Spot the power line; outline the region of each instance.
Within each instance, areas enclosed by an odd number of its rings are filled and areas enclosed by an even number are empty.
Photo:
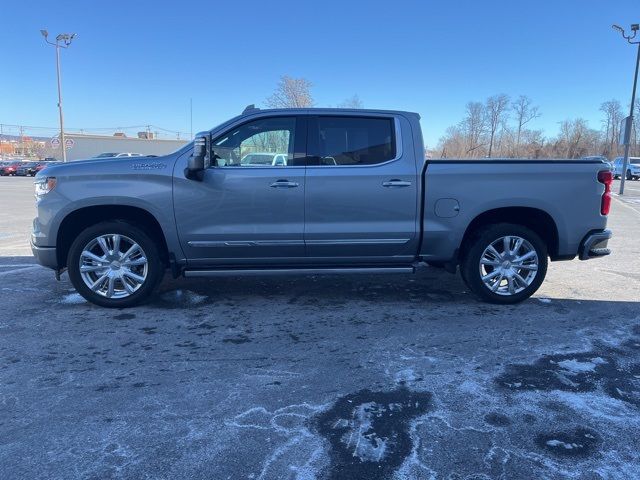
[[[151,124],[144,124],[142,125],[119,126],[113,127],[84,127],[80,128],[74,127],[66,127],[67,131],[88,132],[117,131],[129,130],[150,131],[152,127],[155,130],[160,131],[178,136],[183,135],[188,137],[188,132],[169,129]],[[2,126],[10,129],[21,130],[36,130],[57,132],[60,129],[57,127],[52,127],[28,125],[24,125],[3,123],[0,122]]]

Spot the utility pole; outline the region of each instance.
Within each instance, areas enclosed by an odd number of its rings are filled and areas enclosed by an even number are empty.
[[[60,144],[62,151],[63,162],[67,162],[64,128],[61,84],[60,61],[60,48],[68,48],[72,41],[76,36],[76,34],[57,34],[55,43],[48,40],[48,34],[47,30],[40,30],[40,31],[44,38],[46,43],[55,47],[56,53],[56,64],[57,80],[58,100],[60,131]]]
[[[638,73],[640,65],[640,40],[636,41],[632,41],[636,36],[640,28],[640,24],[632,24],[630,28],[633,33],[629,35],[626,35],[624,29],[617,25],[613,25],[612,28],[622,34],[629,44],[638,45],[638,49],[635,70],[632,92],[629,120],[625,125],[626,129],[631,129],[633,124],[636,92],[638,77]],[[619,194],[623,196],[627,170],[629,162],[629,158],[630,140],[625,140],[625,144],[623,166],[620,176],[621,180]]]

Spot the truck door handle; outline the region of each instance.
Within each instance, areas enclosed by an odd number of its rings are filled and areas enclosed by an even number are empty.
[[[275,188],[294,188],[299,186],[299,183],[295,182],[292,182],[285,179],[280,179],[270,185],[270,187]]]
[[[412,185],[413,184],[409,181],[404,181],[397,179],[391,179],[393,180],[386,181],[382,183],[383,188],[384,187],[407,187]]]

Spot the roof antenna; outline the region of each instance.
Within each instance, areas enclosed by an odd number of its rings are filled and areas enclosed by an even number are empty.
[[[242,113],[243,115],[249,113],[253,111],[259,110],[259,108],[257,108],[256,109],[255,104],[251,104],[247,106]]]

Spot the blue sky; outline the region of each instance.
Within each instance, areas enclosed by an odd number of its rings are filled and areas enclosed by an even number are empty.
[[[166,2],[162,1],[108,2],[40,2],[7,0],[2,7],[0,91],[0,123],[56,127],[57,121],[54,50],[45,45],[38,30],[45,28],[51,33],[76,32],[78,37],[68,51],[62,53],[65,122],[67,126],[88,128],[153,124],[172,130],[189,131],[189,98],[194,98],[194,131],[207,129],[240,112],[248,103],[262,104],[272,91],[283,74],[310,79],[317,106],[332,106],[357,93],[366,107],[410,110],[420,112],[427,145],[434,146],[446,128],[462,119],[466,102],[498,93],[530,95],[543,114],[532,126],[554,135],[561,120],[577,117],[587,118],[593,128],[600,126],[599,104],[614,97],[628,104],[636,51],[609,27],[613,22],[626,26],[640,21],[638,0],[618,0],[456,1],[288,1]]]

